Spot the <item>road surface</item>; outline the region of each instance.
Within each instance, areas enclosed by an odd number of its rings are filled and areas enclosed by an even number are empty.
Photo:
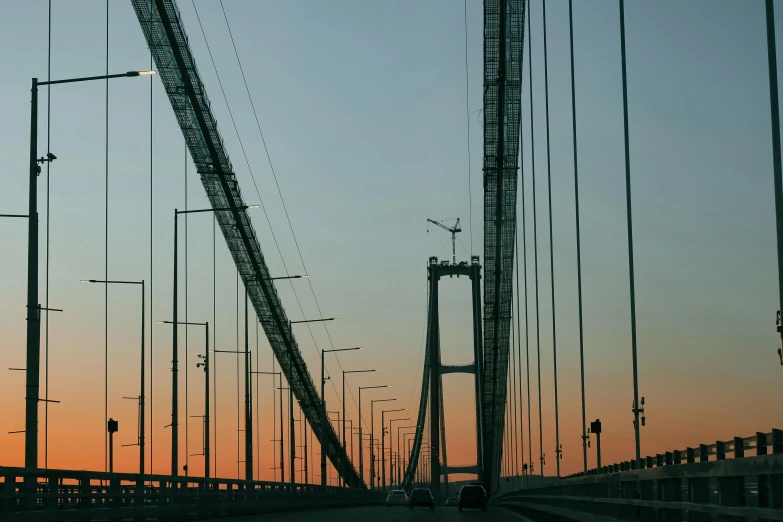
[[[309,522],[313,521],[324,522],[365,522],[396,522],[400,521],[443,522],[477,521],[508,522],[534,522],[534,521],[501,508],[495,508],[490,506],[486,513],[479,510],[465,510],[461,512],[455,507],[438,507],[434,510],[423,508],[410,509],[401,507],[380,507],[351,508],[302,511],[290,513],[268,514],[230,519],[234,521],[249,522]]]

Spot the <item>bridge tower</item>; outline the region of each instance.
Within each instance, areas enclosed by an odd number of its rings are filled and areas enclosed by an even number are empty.
[[[481,305],[481,267],[478,256],[472,256],[471,262],[450,263],[446,260],[439,263],[437,257],[431,257],[428,266],[429,299],[428,314],[428,327],[426,347],[429,364],[429,388],[430,465],[431,489],[437,500],[441,497],[441,476],[448,487],[448,473],[456,471],[480,474],[483,453],[482,406],[482,380],[483,357],[481,323],[482,318]],[[442,376],[451,373],[465,373],[474,375],[476,403],[477,465],[450,469],[447,464],[445,442],[445,428],[443,424]],[[441,363],[439,315],[439,283],[442,276],[459,277],[463,275],[468,277],[471,282],[472,296],[473,337],[474,359],[472,363],[457,365],[445,365]],[[422,395],[427,392],[425,384],[422,390]],[[421,437],[416,437],[418,445]]]

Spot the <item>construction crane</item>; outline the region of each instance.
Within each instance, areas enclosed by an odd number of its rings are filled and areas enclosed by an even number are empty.
[[[443,222],[436,221],[428,218],[427,221],[434,224],[447,231],[451,233],[452,237],[452,244],[453,264],[456,264],[456,249],[455,245],[456,239],[456,233],[463,231],[460,227],[460,220],[461,219],[457,218],[454,227],[449,227],[443,224]]]

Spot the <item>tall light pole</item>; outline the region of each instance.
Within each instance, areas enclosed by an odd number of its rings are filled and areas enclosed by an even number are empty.
[[[325,412],[324,389],[324,353],[322,350],[321,355],[321,396],[322,400],[320,430],[319,436],[321,445],[321,486],[325,485],[325,470],[326,466],[325,461],[324,445],[325,433],[325,429],[324,425],[326,416]],[[300,324],[318,322],[325,322],[337,320],[340,317],[331,317],[329,318],[323,318],[306,320],[289,321],[289,327],[295,324]]]
[[[378,385],[374,386],[366,386],[358,388],[358,416],[359,414],[358,423],[359,449],[359,465],[360,469],[359,471],[361,479],[364,480],[363,451],[362,424],[362,415],[361,400],[362,390],[369,389],[388,388],[388,385]]]
[[[140,362],[140,394],[138,398],[139,404],[139,415],[140,419],[139,424],[139,470],[140,477],[139,482],[143,485],[143,476],[145,473],[145,406],[145,372],[146,368],[145,357],[145,284],[144,280],[138,281],[112,281],[88,279],[80,282],[88,283],[107,284],[140,285],[142,290],[141,295],[141,339]]]
[[[252,421],[251,388],[250,372],[252,369],[252,365],[250,357],[249,344],[248,313],[248,295],[247,288],[245,288],[245,355],[245,446],[245,478],[248,482],[253,480],[253,443],[252,435],[253,425]]]
[[[287,387],[279,387],[280,390],[289,390],[289,429],[290,463],[289,480],[291,484],[295,483],[295,475],[296,471],[295,466],[296,455],[295,434],[293,407],[293,393],[290,385]],[[282,477],[282,481],[284,482],[284,477]],[[281,420],[281,426],[282,424],[282,418]]]
[[[344,419],[341,419],[340,413],[339,409],[335,411],[326,411],[327,414],[333,414],[337,415],[337,428],[339,431],[341,422],[345,423],[344,422]],[[343,485],[342,480],[342,478],[338,472],[338,485],[342,486]],[[343,464],[341,460],[341,467],[343,467]]]
[[[345,423],[347,419],[346,412],[345,390],[345,386],[346,380],[345,378],[346,374],[357,373],[362,373],[375,372],[375,369],[367,369],[363,370],[342,370],[342,416],[343,420],[342,435],[343,447],[344,451],[347,451],[346,438],[345,431]],[[353,462],[353,457],[351,457],[351,462]]]
[[[396,401],[396,398],[388,398],[386,399],[379,399],[371,400],[371,440],[374,441],[375,440],[374,433],[374,402],[385,402]],[[375,473],[375,450],[372,443],[370,447],[371,455],[371,479],[372,485],[371,489],[375,490],[375,482],[376,478]],[[383,430],[383,424],[382,426],[382,432]]]
[[[188,210],[181,211],[175,208],[174,216],[173,274],[173,318],[170,324],[174,324],[172,339],[172,412],[171,426],[172,430],[171,455],[171,476],[178,476],[178,327],[178,286],[178,218],[180,214],[209,213],[233,210],[229,207],[215,208]],[[251,208],[258,208],[258,205],[247,205],[236,209],[241,211]]]
[[[398,434],[398,454],[402,456],[402,469],[399,474],[398,480],[398,484],[402,485],[408,466],[407,464],[410,459],[411,453],[411,445],[412,439],[408,439],[411,436],[415,437],[415,432],[411,433],[403,433],[402,436],[403,448],[401,453],[399,449],[399,445],[400,439]],[[412,428],[411,426],[406,426],[402,427],[398,427],[398,433],[400,429]],[[419,426],[415,426],[415,428],[419,428]]]
[[[38,114],[38,87],[42,86],[126,77],[147,76],[156,74],[156,71],[130,71],[125,73],[40,82],[34,77],[31,81],[31,117],[29,165],[28,256],[26,330],[26,384],[25,407],[25,468],[38,468],[38,411],[40,379],[40,316],[38,298],[38,222],[37,199],[37,178],[40,172],[39,163],[47,163],[57,159],[54,154],[48,153],[46,157],[37,158],[38,134],[37,124]],[[5,217],[25,217],[21,215],[8,215]]]
[[[204,326],[206,334],[205,347],[205,353],[202,357],[204,362],[197,363],[197,367],[203,367],[205,374],[205,408],[204,421],[205,429],[204,442],[205,472],[205,478],[210,478],[210,395],[209,391],[210,381],[209,377],[210,363],[209,354],[210,350],[209,345],[209,322],[177,322],[178,325],[197,326]],[[174,321],[157,321],[158,324],[174,324]]]
[[[279,406],[280,426],[279,430],[280,444],[279,450],[281,471],[281,482],[284,482],[284,473],[285,469],[284,460],[284,450],[283,443],[284,437],[283,428],[282,389],[282,372],[255,371],[250,373],[256,374],[271,375],[275,375],[279,376],[280,382],[280,387],[278,387],[279,393]]]
[[[385,491],[386,485],[386,469],[385,446],[385,414],[389,413],[405,411],[404,407],[399,409],[385,410],[382,411],[382,423],[381,427],[382,431],[381,436],[381,467],[382,483],[382,487]],[[393,437],[390,432],[390,441],[393,441]],[[393,447],[391,443],[390,444],[390,448]],[[391,426],[391,420],[389,425]]]
[[[328,421],[326,410],[325,387],[325,354],[338,352],[359,350],[361,347],[348,348],[325,350],[321,350],[321,414],[320,439],[321,452],[320,456],[321,476],[321,485],[326,486],[326,450],[328,446],[326,443],[326,428]],[[344,464],[340,462],[341,467]]]
[[[397,421],[410,420],[410,417],[406,418],[391,419],[389,424],[390,428],[390,449],[392,450],[394,449],[393,430],[393,422]],[[403,428],[405,426],[398,426],[398,431],[397,429],[398,436],[397,449],[396,453],[399,458],[399,434],[400,428]],[[390,484],[394,482],[394,474],[393,474],[390,465]]]

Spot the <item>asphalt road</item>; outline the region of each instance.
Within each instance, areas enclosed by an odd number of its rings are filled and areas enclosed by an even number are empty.
[[[372,507],[317,510],[289,513],[271,514],[231,519],[232,521],[253,522],[309,522],[313,521],[322,522],[389,522],[406,521],[447,522],[473,521],[512,522],[535,522],[531,520],[501,508],[494,508],[490,506],[486,513],[479,510],[465,510],[460,513],[456,507],[438,507],[434,510],[423,508],[410,509],[402,507],[389,507]]]

